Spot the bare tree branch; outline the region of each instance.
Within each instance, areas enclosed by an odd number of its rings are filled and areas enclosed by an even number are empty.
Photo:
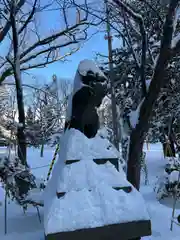
[[[61,49],[59,48],[65,47],[72,44],[78,43],[78,41],[70,41],[64,44],[54,45],[56,46],[51,46],[48,48],[41,51],[37,52],[30,56],[26,58],[21,61],[21,64],[25,63],[31,60],[36,58],[36,57],[45,53],[49,53],[48,52],[50,53],[54,50]]]
[[[130,49],[134,58],[137,69],[140,69],[141,67],[135,52],[133,48],[133,45],[131,40],[131,36],[130,36],[126,21],[125,16],[124,14],[124,25],[128,40],[130,48]]]
[[[11,27],[11,25],[10,18],[6,23],[4,27],[1,31],[0,34],[0,42],[2,42],[5,37],[10,29]],[[27,1],[23,0],[20,0],[17,5],[15,10],[15,14],[19,13],[18,12],[25,3]]]
[[[102,20],[97,24],[101,25],[99,24],[106,22],[106,17],[103,17],[98,14],[95,13],[94,9],[91,9],[92,11],[91,10],[90,12],[90,7],[86,6],[86,9],[84,6],[80,5],[79,5],[73,0],[73,4],[84,11],[85,11],[90,15],[94,16],[97,19]],[[128,40],[124,35],[118,28],[114,26],[114,24],[110,22],[109,24],[111,28],[112,29],[116,31],[122,38],[125,42],[131,51],[133,57],[136,62],[137,59],[135,55],[131,45]],[[113,17],[117,17],[117,13],[116,11]],[[113,11],[114,8],[110,9],[112,10],[111,12],[113,12]],[[137,65],[138,68],[140,68],[140,65]],[[119,22],[119,19],[118,20]]]
[[[59,37],[64,36],[69,32],[76,29],[79,25],[86,25],[89,23],[85,22],[81,22],[83,23],[73,25],[73,26],[68,29],[66,29],[62,31],[52,35],[43,39],[39,41],[38,41],[32,45],[21,54],[20,57],[21,59],[29,53],[39,46],[45,45],[55,40]]]
[[[91,22],[87,22],[88,14],[85,10],[81,20],[81,15],[77,22],[71,26],[66,26],[63,30],[40,39],[40,36],[35,32],[38,37],[36,41],[31,45],[27,47],[21,44],[26,41],[24,39],[26,32],[28,24],[39,10],[37,8],[37,0],[34,1],[31,12],[26,16],[26,20],[20,28],[18,34],[22,33],[20,43],[19,41],[19,46],[22,46],[23,50],[20,54],[20,70],[24,71],[30,69],[37,67],[42,67],[52,63],[56,61],[63,60],[68,56],[77,51],[79,48],[74,49],[63,56],[53,55],[56,52],[57,53],[59,49],[71,45],[79,43],[80,41],[84,41],[88,38],[87,34],[87,30],[90,25],[97,26],[98,24]],[[6,58],[4,58],[4,62],[1,66],[3,70],[0,77],[0,84],[9,76],[13,74],[12,64],[6,66],[5,64],[9,63],[14,61],[11,55],[12,47],[8,53]],[[15,8],[15,12],[17,12],[17,9],[21,10],[21,15],[25,16],[24,12],[20,9],[23,5],[25,1],[19,0],[18,5],[19,6]],[[44,55],[44,60],[42,57],[39,63],[33,63],[30,61],[42,56]],[[85,6],[87,9],[87,0],[85,0]],[[63,20],[65,21],[69,19],[68,18]],[[64,2],[64,9],[66,4]],[[74,5],[75,9],[77,7]],[[21,5],[19,4],[21,1]],[[1,37],[0,40],[1,42]]]
[[[162,25],[164,22],[159,13],[147,0],[140,0],[138,1],[145,3],[155,14],[156,12],[156,14],[158,18]]]
[[[66,60],[64,59],[68,56],[72,56],[71,55],[79,50],[79,48],[77,48],[73,50],[72,51],[67,53],[64,55],[57,58],[53,60],[47,61],[47,60],[41,63],[33,64],[32,65],[30,64],[27,66],[21,67],[21,71],[23,71],[31,69],[44,67],[49,64],[59,61],[61,61]],[[1,83],[1,78],[0,81]]]
[[[23,25],[19,30],[18,32],[20,35],[27,26],[33,17],[35,13],[36,8],[37,0],[35,0],[33,6],[33,7],[28,17]]]

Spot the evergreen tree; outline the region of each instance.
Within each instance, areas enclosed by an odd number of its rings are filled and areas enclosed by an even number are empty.
[[[26,117],[26,123],[27,127],[31,127],[34,123],[34,114],[30,105],[27,110]]]

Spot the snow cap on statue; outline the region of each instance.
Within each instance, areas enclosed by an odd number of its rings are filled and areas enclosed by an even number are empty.
[[[96,64],[94,61],[86,59],[85,59],[81,61],[80,62],[78,66],[74,80],[74,91],[73,93],[77,92],[82,86],[86,85],[85,81],[84,84],[82,81],[83,77],[87,76],[87,75],[90,71],[94,76],[98,76],[99,77],[95,80],[98,82],[99,81],[101,82],[107,80],[107,78],[102,71]]]
[[[86,83],[82,81],[82,80],[84,76],[85,78],[90,71],[92,75],[97,76],[99,77],[97,79],[96,77],[96,82],[100,81],[102,85],[105,84],[106,84],[107,78],[103,72],[97,65],[94,61],[87,59],[85,59],[81,61],[80,62],[77,69],[74,80],[73,92],[72,93],[69,97],[68,107],[66,116],[66,120],[69,120],[71,117],[72,108],[71,103],[72,105],[72,98],[74,94],[84,86],[86,86]]]

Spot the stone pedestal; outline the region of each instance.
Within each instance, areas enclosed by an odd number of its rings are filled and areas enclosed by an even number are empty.
[[[52,234],[47,235],[45,239],[48,240],[72,240],[76,239],[81,240],[129,240],[138,240],[143,236],[151,235],[151,225],[150,221],[136,221],[132,222],[117,224],[100,227],[90,229],[86,229],[78,230],[70,232],[64,232]]]

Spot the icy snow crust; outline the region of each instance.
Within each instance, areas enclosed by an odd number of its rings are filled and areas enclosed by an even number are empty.
[[[68,231],[71,231],[79,229],[97,227],[116,223],[129,222],[136,220],[145,220],[149,218],[143,199],[140,193],[133,188],[132,192],[128,194],[121,190],[117,191],[111,187],[130,186],[130,183],[126,180],[125,175],[120,165],[120,172],[118,172],[113,165],[109,163],[102,165],[98,165],[92,161],[95,158],[119,157],[119,152],[112,147],[109,148],[110,144],[108,140],[104,139],[97,135],[94,139],[89,139],[79,131],[74,129],[71,129],[66,131],[61,143],[61,150],[59,154],[59,158],[55,165],[52,175],[45,190],[44,202],[45,206],[44,211],[44,220],[45,234]],[[78,159],[81,161],[70,165],[65,165],[65,160],[71,160],[74,159]],[[56,195],[57,192],[67,192],[64,196],[58,199]]]

